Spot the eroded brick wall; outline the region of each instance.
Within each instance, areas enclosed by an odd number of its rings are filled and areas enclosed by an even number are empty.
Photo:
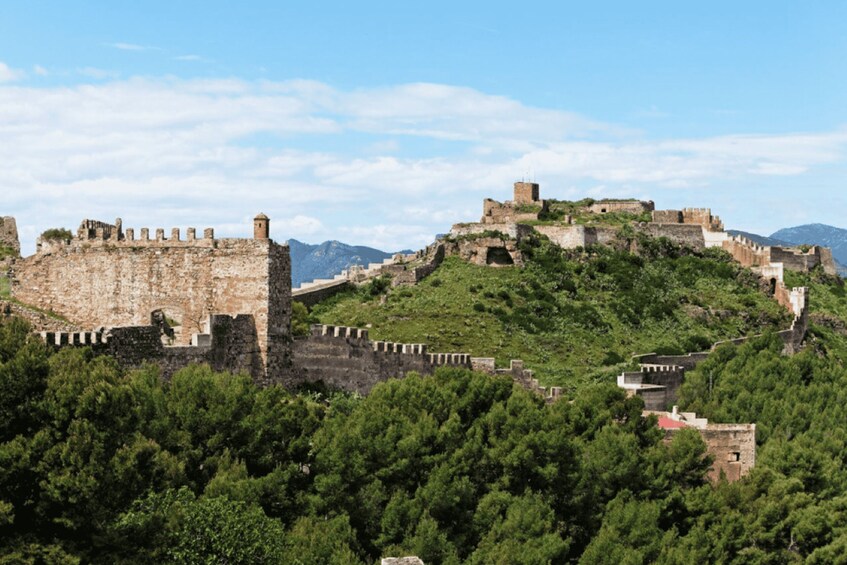
[[[177,339],[177,345],[188,345],[193,333],[202,333],[206,320],[213,314],[245,314],[252,317],[261,360],[272,377],[290,365],[290,261],[288,249],[269,240],[241,239],[214,239],[211,230],[207,230],[204,239],[195,239],[191,229],[187,240],[180,239],[178,230],[172,230],[170,239],[164,238],[164,230],[157,230],[156,240],[149,239],[147,230],[142,230],[142,238],[135,241],[133,230],[128,230],[124,238],[106,237],[104,227],[91,228],[98,232],[90,240],[87,233],[68,244],[56,243],[41,246],[39,253],[16,263],[13,295],[23,302],[61,315],[80,327],[144,326],[149,324],[153,310],[162,310],[182,327]]]

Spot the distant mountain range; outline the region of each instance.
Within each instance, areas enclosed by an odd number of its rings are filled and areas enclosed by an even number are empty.
[[[839,274],[843,276],[847,275],[847,230],[823,224],[816,223],[781,229],[768,236],[762,236],[752,233],[735,230],[727,230],[731,234],[744,236],[763,245],[774,246],[818,245],[831,248],[833,257],[838,265]]]
[[[366,246],[353,246],[337,241],[327,241],[320,244],[307,244],[291,238],[288,242],[290,251],[292,267],[292,287],[298,287],[304,282],[309,282],[315,279],[331,278],[351,266],[356,264],[366,266],[370,263],[378,263],[392,256],[395,252],[386,252]],[[402,253],[411,253],[405,249]]]

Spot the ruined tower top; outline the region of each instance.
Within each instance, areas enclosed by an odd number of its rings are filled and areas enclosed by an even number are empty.
[[[535,204],[539,203],[539,184],[528,182],[514,182],[514,203],[519,205],[522,204]]]
[[[269,239],[269,227],[270,219],[265,214],[261,213],[254,218],[254,239],[264,240]]]

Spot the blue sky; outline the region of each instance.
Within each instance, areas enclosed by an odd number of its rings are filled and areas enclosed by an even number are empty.
[[[0,11],[0,179],[3,195],[0,214],[17,216],[26,253],[32,251],[36,234],[54,225],[75,228],[84,216],[109,220],[119,215],[130,227],[215,226],[220,235],[247,236],[251,217],[260,210],[271,216],[274,239],[337,240],[389,249],[422,246],[454,222],[478,219],[483,197],[509,198],[511,182],[527,176],[541,183],[543,196],[564,198],[628,196],[654,199],[659,207],[710,206],[730,227],[765,233],[799,223],[822,222],[845,227],[847,162],[847,2],[480,2],[372,3],[171,2],[11,2]]]

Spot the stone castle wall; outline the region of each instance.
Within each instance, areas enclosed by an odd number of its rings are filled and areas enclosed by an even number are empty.
[[[801,272],[808,272],[816,267],[821,266],[826,274],[833,275],[837,273],[831,249],[818,246],[811,246],[807,252],[795,247],[763,246],[742,236],[730,236],[723,242],[722,247],[732,255],[735,260],[745,267],[768,267],[774,264],[780,264],[786,269]]]
[[[128,229],[124,235],[118,226],[86,221],[80,228],[78,237],[70,242],[42,242],[36,255],[17,261],[12,288],[13,295],[22,302],[59,314],[80,327],[119,326],[142,326],[150,324],[152,311],[161,310],[182,327],[176,338],[178,345],[188,345],[192,333],[202,333],[204,322],[213,314],[248,314],[254,322],[258,345],[267,374],[277,375],[290,364],[290,314],[291,310],[290,263],[288,248],[267,240],[245,239],[214,239],[213,230],[205,230],[203,239],[196,239],[194,230],[189,228],[187,240],[182,240],[176,228],[167,240],[162,229],[156,230],[156,240],[149,239],[149,230],[141,229],[141,239],[135,240],[134,230]]]
[[[614,228],[579,225],[555,226],[557,225],[540,225],[534,227],[535,231],[546,236],[554,243],[564,249],[573,249],[579,247],[584,247],[594,244],[606,244],[612,241],[615,237],[618,230]]]
[[[588,207],[588,211],[597,214],[616,212],[622,212],[634,214],[640,214],[644,212],[655,210],[654,202],[650,201],[620,200],[601,200]]]
[[[158,367],[163,378],[168,379],[177,371],[191,364],[205,363],[218,371],[226,371],[251,375],[258,382],[264,382],[264,368],[255,327],[255,320],[249,315],[230,316],[226,315],[212,315],[207,322],[207,332],[193,335],[190,345],[174,346],[165,345],[160,328],[153,325],[106,328],[93,331],[69,332],[39,332],[47,345],[56,349],[67,347],[90,347],[95,353],[113,356],[123,368],[132,369],[151,364]]]
[[[688,246],[700,250],[704,249],[706,246],[703,227],[697,224],[646,223],[635,226],[636,230],[656,238],[661,237],[665,237],[678,244]]]
[[[444,366],[471,368],[471,355],[455,353],[429,353],[425,344],[406,344],[369,340],[367,329],[326,325],[313,325],[311,336],[294,339],[293,350],[294,365],[290,376],[282,382],[287,386],[292,387],[305,382],[321,381],[330,386],[351,392],[366,394],[378,383],[393,378],[400,378],[413,371],[422,374],[431,374],[436,368]]]
[[[709,231],[724,231],[724,225],[718,216],[713,216],[710,209],[706,208],[686,208],[681,210],[653,210],[652,215],[652,219],[653,223],[662,224],[678,224],[697,225]]]

